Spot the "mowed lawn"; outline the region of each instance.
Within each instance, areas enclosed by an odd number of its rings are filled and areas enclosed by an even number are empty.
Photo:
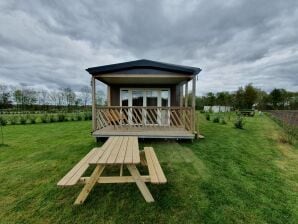
[[[141,141],[141,146],[153,146],[161,163],[168,180],[168,184],[162,185],[147,184],[156,202],[151,204],[145,202],[135,184],[103,185],[97,185],[82,206],[74,206],[73,203],[81,190],[81,186],[66,188],[57,188],[56,183],[96,144],[90,135],[90,121],[8,126],[4,128],[6,146],[0,147],[0,223],[288,223],[298,223],[298,147],[280,143],[279,139],[283,133],[280,127],[265,116],[258,116],[246,119],[246,130],[234,129],[231,121],[226,125],[217,124],[207,121],[200,115],[200,130],[207,138],[192,142],[158,141]]]

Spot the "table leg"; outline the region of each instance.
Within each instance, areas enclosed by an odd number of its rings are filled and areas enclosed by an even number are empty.
[[[90,192],[94,186],[97,182],[98,179],[102,173],[105,167],[106,166],[98,165],[97,165],[95,169],[91,175],[88,181],[85,185],[74,203],[76,205],[78,205],[84,203],[84,202],[88,196]]]
[[[139,172],[135,165],[127,165],[127,167],[128,169],[135,181],[146,202],[154,202],[154,199],[151,194],[144,181],[142,180]]]

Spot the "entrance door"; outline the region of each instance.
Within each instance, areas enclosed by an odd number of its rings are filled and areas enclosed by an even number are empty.
[[[121,89],[120,94],[120,103],[122,107],[128,106],[128,109],[122,109],[127,117],[130,124],[133,125],[170,125],[169,111],[168,107],[170,106],[170,89],[151,89],[147,88],[143,89],[132,89],[126,88],[128,89]]]
[[[132,90],[131,104],[132,108],[131,107],[131,112],[132,120],[131,118],[132,124],[139,125],[144,123],[143,114],[143,109],[142,109],[144,102],[144,95],[142,90]]]
[[[147,90],[146,93],[146,108],[147,106],[146,113],[146,124],[151,124],[151,125],[160,123],[158,118],[159,118],[158,114],[159,112],[157,107],[160,105],[158,105],[159,101],[159,91],[157,90]]]

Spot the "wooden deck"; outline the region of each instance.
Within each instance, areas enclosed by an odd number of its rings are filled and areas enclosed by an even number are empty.
[[[177,128],[171,127],[150,127],[142,128],[138,127],[120,128],[116,128],[112,125],[103,128],[95,131],[91,134],[95,137],[100,137],[121,136],[138,136],[138,138],[158,138],[179,139],[194,139],[195,135],[186,130],[187,129],[176,127]]]

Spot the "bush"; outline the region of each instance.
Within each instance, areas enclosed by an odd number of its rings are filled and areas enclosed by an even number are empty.
[[[214,123],[219,123],[220,120],[218,116],[216,116],[213,120]]]
[[[220,123],[224,125],[227,124],[227,123],[223,117],[221,120],[220,118]]]
[[[47,123],[48,121],[48,116],[49,115],[45,114],[41,116],[41,122],[43,123]]]
[[[59,122],[62,122],[66,120],[66,118],[64,114],[58,114],[57,117]]]
[[[17,124],[18,122],[18,117],[16,116],[11,116],[10,119],[10,124],[13,125]]]
[[[205,119],[209,121],[210,119],[210,114],[208,113],[206,113],[205,117],[207,118]]]
[[[48,120],[50,121],[48,122],[55,122],[55,117],[52,115],[50,115]]]
[[[82,120],[82,115],[81,117],[78,113],[77,118],[77,120],[80,121]]]
[[[7,123],[7,121],[4,117],[0,116],[0,124],[1,126],[5,126]]]
[[[36,119],[35,116],[31,116],[29,119],[29,120],[31,124],[35,124],[36,123]]]
[[[27,120],[24,116],[20,116],[20,120],[19,118],[20,124],[26,124]]]
[[[235,128],[240,129],[244,129],[244,121],[243,117],[239,116],[238,116],[234,124]]]

